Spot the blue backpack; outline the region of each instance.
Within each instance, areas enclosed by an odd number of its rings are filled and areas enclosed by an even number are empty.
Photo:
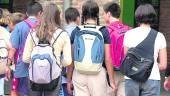
[[[100,30],[100,28],[103,26],[86,25],[84,26],[79,26],[80,30],[76,32],[74,40],[74,62],[75,68],[79,73],[86,74],[96,74],[101,70],[104,57],[104,41],[103,36]]]

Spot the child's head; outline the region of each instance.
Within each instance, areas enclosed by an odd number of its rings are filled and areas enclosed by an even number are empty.
[[[26,15],[18,12],[14,13],[12,13],[10,19],[9,27],[10,31],[12,31],[17,23],[21,22],[22,21],[26,18]]]
[[[0,7],[0,25],[4,27],[6,27],[9,23],[9,18],[11,13],[6,9],[1,9]]]
[[[51,40],[52,37],[54,32],[55,32],[57,27],[59,27],[57,28],[61,27],[60,11],[60,10],[56,4],[52,3],[49,3],[44,6],[44,10],[40,19],[40,23],[39,26],[36,27],[37,35],[40,40],[48,41]]]
[[[99,7],[97,3],[91,0],[88,0],[90,1],[87,1],[83,4],[82,9],[82,24],[86,24],[84,23],[89,19],[97,20],[96,21],[97,25],[99,25]]]
[[[103,16],[105,21],[107,22],[105,23],[108,23],[110,18],[114,18],[118,19],[120,16],[121,10],[120,6],[116,3],[112,2],[109,2],[107,3],[103,6],[104,12]]]
[[[80,23],[80,15],[77,9],[75,8],[69,7],[71,8],[68,8],[65,12],[65,19],[67,23],[68,24],[73,22],[77,24],[78,26]]]
[[[27,7],[27,15],[29,16],[33,16],[40,17],[43,10],[43,9],[42,5],[38,2],[33,1],[29,3]]]
[[[137,24],[140,24],[138,25],[143,24],[147,24],[151,25],[155,23],[157,20],[157,16],[155,11],[152,5],[148,4],[144,4],[140,5],[136,10],[135,13],[135,17]]]

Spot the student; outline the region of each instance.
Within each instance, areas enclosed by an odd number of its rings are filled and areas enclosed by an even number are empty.
[[[65,29],[69,34],[71,36],[72,31],[79,25],[80,25],[80,15],[77,9],[75,8],[69,7],[71,8],[68,8],[65,12],[65,18],[67,25],[66,24]]]
[[[0,45],[1,47],[6,47],[7,48],[7,52],[9,49],[12,48],[11,44],[10,44],[10,36],[9,36],[9,32],[7,32],[7,30],[4,28],[0,26],[0,35],[1,37],[0,37],[0,41],[1,43],[0,44],[6,44],[4,46]],[[5,74],[0,74],[0,96],[5,96],[5,94],[4,94],[4,77],[5,77]],[[4,55],[5,52],[2,52],[2,49],[0,50],[0,54],[1,56]],[[3,67],[1,66],[1,67]],[[5,69],[5,67],[4,68]],[[4,51],[4,50],[3,50]],[[7,54],[8,55],[8,54]],[[2,63],[2,62],[1,62]],[[0,68],[1,69],[1,68]],[[2,71],[2,70],[1,70]]]
[[[13,31],[16,24],[24,20],[25,18],[26,20],[26,15],[18,12],[14,13],[12,13],[10,17],[10,21],[8,25],[9,29],[9,32],[12,32]]]
[[[13,58],[16,63],[15,67],[14,76],[12,87],[12,93],[17,94],[17,93],[22,96],[29,96],[30,90],[29,91],[28,69],[28,63],[24,63],[22,60],[23,52],[25,43],[28,33],[31,28],[25,21],[23,21],[17,24],[12,32],[10,39],[13,48],[9,51],[9,57],[7,58],[11,58],[8,61],[8,65],[9,65],[13,62],[12,59]],[[40,18],[42,11],[42,7],[40,3],[36,2],[32,2],[28,4],[27,11],[27,15],[29,16],[26,20],[35,25],[37,25],[39,21],[38,19]],[[8,74],[7,76],[9,79],[10,75],[10,69],[11,68],[7,67]]]
[[[107,89],[108,85],[106,77],[106,70],[102,67],[103,59],[105,59],[105,62],[106,66],[109,76],[110,83],[113,91],[115,90],[115,86],[113,78],[113,72],[111,63],[110,50],[110,39],[109,34],[106,28],[104,27],[100,27],[99,24],[99,8],[96,2],[92,1],[87,1],[83,4],[82,9],[82,26],[78,27],[74,29],[71,35],[71,42],[74,47],[73,48],[74,52],[74,71],[72,74],[72,70],[67,71],[68,75],[68,91],[72,90],[71,89],[71,83],[73,83],[75,94],[75,96],[108,96],[107,93]],[[99,46],[98,49],[89,49],[88,51],[88,48],[93,48],[90,46],[93,46],[91,40],[95,40],[93,39],[93,35],[97,38],[100,38],[101,42],[99,41],[101,45],[96,44]],[[77,34],[81,33],[83,34],[87,32],[87,34],[82,36],[88,36],[86,37],[81,37],[85,39],[84,44],[84,45],[78,45],[84,43],[77,43],[82,41],[75,42],[81,39],[75,39],[78,38],[82,38]],[[91,51],[96,52],[96,50],[101,51],[98,53],[92,53],[93,52]],[[81,27],[84,32],[81,31]],[[82,46],[82,48],[78,48],[78,46],[80,47]],[[89,42],[87,45],[86,41],[86,39],[88,43]],[[85,53],[87,56],[84,57]],[[88,34],[93,34],[92,36]],[[82,56],[83,58],[85,60],[82,60]],[[73,67],[73,65],[71,66],[68,67]],[[100,39],[97,39],[96,43],[97,41]],[[91,52],[91,53],[87,53],[87,52]],[[94,63],[90,63],[93,62],[94,60]],[[105,56],[102,55],[105,54]],[[92,54],[94,55],[89,55]],[[89,66],[88,68],[86,67]],[[68,92],[71,93],[73,92]]]
[[[125,78],[125,96],[160,96],[160,71],[165,70],[167,65],[167,58],[166,41],[164,35],[160,32],[159,31],[155,40],[154,53],[154,64],[150,75],[147,81],[145,82],[138,82],[126,77]],[[152,5],[148,4],[142,4],[136,9],[135,13],[135,17],[136,21],[139,26],[129,31],[125,34],[124,41],[124,50],[125,54],[126,54],[129,48],[134,47],[136,46],[146,38],[151,29],[151,27],[155,22],[157,18],[156,12],[155,11]],[[159,55],[159,62],[157,61],[158,57]]]
[[[39,26],[35,27],[35,31],[31,31],[27,38],[23,55],[23,61],[29,63],[31,60],[31,54],[34,46],[42,41],[47,41],[51,44],[54,49],[54,54],[56,57],[57,63],[61,66],[67,66],[72,63],[71,50],[70,38],[67,32],[63,31],[63,29],[61,29],[61,25],[60,14],[59,8],[55,5],[57,4],[49,3],[51,4],[46,4],[44,8],[44,11],[40,19],[41,22]],[[56,88],[55,89],[50,91],[46,90],[42,91],[38,91],[32,90],[32,96],[59,96],[60,82],[59,80],[59,85],[54,87]],[[61,57],[61,51],[63,54],[63,59],[59,58]]]
[[[79,24],[80,26],[80,15],[77,9],[75,8],[69,7],[71,8],[68,8],[65,12],[65,19],[67,24],[66,25],[64,28],[68,33],[70,37],[72,32]],[[63,82],[62,87],[64,96],[69,96],[67,89],[67,78],[63,76],[62,77],[62,84]],[[67,69],[65,70],[66,72],[63,73],[66,73],[67,72]]]
[[[124,85],[124,78],[122,74],[121,74],[119,69],[121,62],[122,61],[124,57],[124,53],[122,49],[123,47],[123,40],[124,34],[131,28],[128,26],[123,24],[119,19],[121,12],[120,6],[116,3],[112,2],[109,2],[105,4],[103,8],[104,8],[104,12],[103,16],[105,21],[107,25],[107,28],[109,32],[111,40],[110,48],[111,52],[112,61],[114,73],[115,82],[117,87],[117,88],[116,92],[117,91],[115,95],[118,96],[125,96]],[[119,43],[116,43],[117,42]]]

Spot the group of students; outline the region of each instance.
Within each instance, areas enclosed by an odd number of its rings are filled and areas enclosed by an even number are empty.
[[[166,41],[164,36],[162,33],[158,32],[155,42],[154,49],[154,64],[150,76],[146,82],[139,82],[129,78],[121,74],[120,69],[121,63],[129,48],[137,46],[140,42],[146,38],[152,28],[152,25],[156,22],[157,16],[155,11],[151,4],[143,4],[138,7],[135,12],[136,23],[140,26],[133,29],[128,26],[123,24],[119,18],[121,13],[120,7],[117,3],[111,2],[108,3],[103,6],[104,11],[103,16],[107,26],[100,26],[99,17],[99,7],[97,3],[92,0],[90,0],[83,3],[81,16],[76,8],[68,8],[65,12],[65,19],[67,24],[63,27],[61,24],[61,13],[56,4],[50,3],[43,6],[37,2],[32,2],[28,5],[26,14],[28,15],[28,18],[23,18],[22,22],[12,23],[13,25],[10,37],[7,34],[6,29],[0,27],[0,34],[2,39],[4,39],[8,50],[8,55],[6,69],[6,76],[0,75],[0,80],[5,77],[8,80],[11,76],[11,64],[15,64],[12,83],[12,96],[17,96],[15,95],[24,96],[60,96],[61,88],[65,95],[66,96],[73,96],[71,95],[80,96],[160,96],[160,71],[165,70],[167,66],[167,60]],[[170,87],[170,81],[168,77],[163,85],[167,91]],[[66,67],[66,71],[67,77],[61,77],[63,66]],[[49,68],[50,72],[45,73]],[[46,75],[46,79],[42,77]],[[52,64],[49,67],[48,64]],[[53,54],[47,53],[52,52]]]

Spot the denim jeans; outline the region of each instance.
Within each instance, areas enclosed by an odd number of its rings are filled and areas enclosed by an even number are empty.
[[[0,95],[4,96],[4,78],[0,78]]]
[[[143,83],[141,82],[137,82],[131,79],[126,79],[125,82],[125,96],[160,96],[160,80],[147,80],[147,81]]]

